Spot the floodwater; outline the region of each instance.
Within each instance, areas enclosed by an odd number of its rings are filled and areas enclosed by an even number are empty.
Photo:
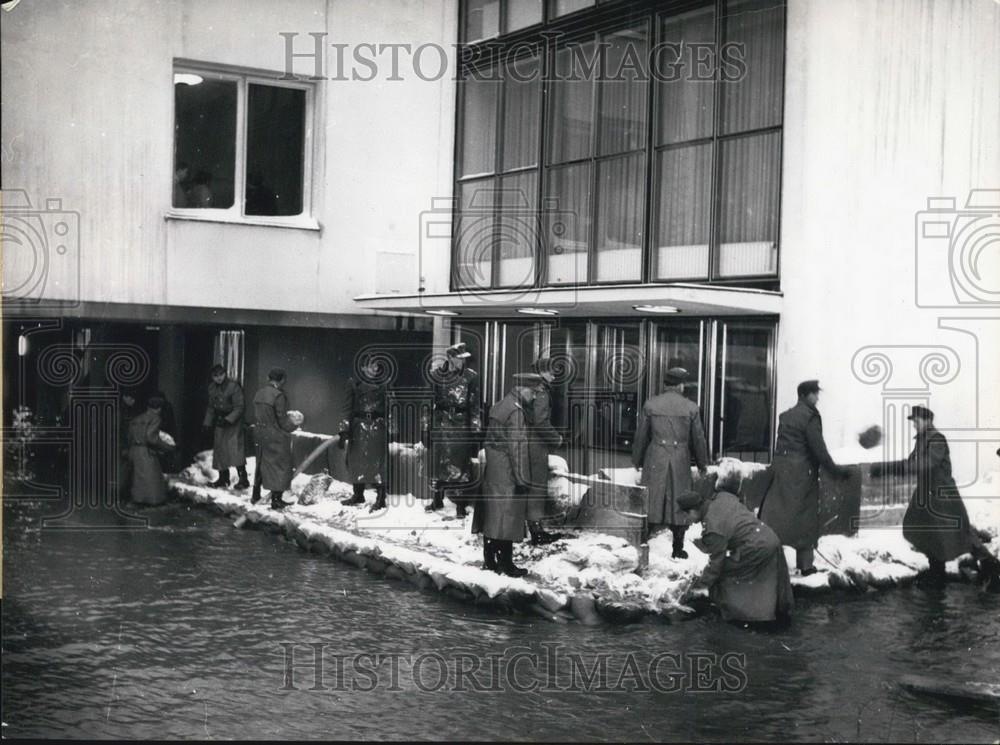
[[[744,630],[709,616],[671,622],[656,620],[624,626],[587,627],[495,613],[303,551],[273,533],[234,529],[228,519],[181,503],[146,509],[150,529],[124,532],[38,530],[37,505],[13,503],[4,509],[3,736],[90,738],[332,738],[571,740],[836,740],[992,742],[1000,738],[999,712],[906,693],[896,682],[911,672],[951,680],[1000,681],[1000,598],[957,583],[936,591],[914,588],[799,602],[793,627],[783,632]]]

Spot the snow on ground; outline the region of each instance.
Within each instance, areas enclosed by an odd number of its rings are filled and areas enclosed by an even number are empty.
[[[537,547],[525,542],[515,547],[515,563],[531,570],[527,580],[513,579],[482,570],[482,538],[471,533],[471,517],[456,520],[453,504],[436,513],[424,512],[424,503],[409,495],[388,495],[388,509],[369,512],[376,493],[369,488],[365,505],[346,507],[339,502],[352,494],[352,485],[323,476],[297,475],[291,487],[295,495],[311,494],[314,504],[293,504],[277,515],[268,509],[266,498],[254,507],[249,504],[250,492],[240,493],[205,486],[218,475],[211,467],[211,451],[205,451],[172,482],[176,491],[199,502],[213,502],[224,509],[280,521],[293,520],[302,532],[324,542],[375,553],[389,562],[427,572],[440,588],[449,584],[492,597],[510,588],[528,588],[547,599],[550,611],[562,606],[573,596],[592,596],[600,602],[658,613],[688,610],[692,585],[705,567],[708,558],[691,543],[701,535],[701,525],[691,526],[686,535],[687,560],[671,559],[671,536],[668,530],[654,535],[648,543],[648,565],[640,571],[640,551],[621,538],[590,531],[568,531],[554,544]],[[821,571],[805,579],[794,574],[795,552],[785,547],[794,585],[804,591],[891,586],[911,580],[929,565],[903,538],[899,525],[865,529],[855,536],[825,536],[820,539],[815,563]],[[973,523],[994,537],[990,549],[1000,557],[1000,473],[982,482],[980,491],[966,500]],[[555,474],[549,484],[557,503],[578,502],[586,487]],[[619,469],[612,474],[616,481],[628,483],[630,469]],[[739,464],[745,474],[757,469],[760,464]],[[957,560],[948,564],[950,574],[958,574]],[[246,465],[252,480],[255,463],[251,457]]]

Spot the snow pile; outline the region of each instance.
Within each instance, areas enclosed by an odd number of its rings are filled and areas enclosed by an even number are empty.
[[[663,613],[692,611],[687,605],[693,595],[705,594],[691,589],[706,566],[708,557],[692,544],[701,534],[701,525],[694,525],[686,532],[687,559],[673,559],[671,531],[660,531],[648,543],[648,564],[640,571],[640,551],[624,539],[591,531],[567,531],[560,540],[541,547],[526,542],[515,545],[515,562],[531,571],[527,579],[514,579],[483,570],[482,539],[471,531],[471,517],[457,519],[450,500],[444,510],[426,514],[423,503],[411,495],[389,495],[387,509],[369,512],[376,490],[366,490],[367,504],[347,507],[339,502],[352,494],[352,486],[325,475],[298,475],[291,485],[300,502],[280,512],[269,511],[266,499],[251,507],[248,493],[205,487],[217,474],[211,467],[211,451],[205,451],[171,484],[175,491],[197,503],[209,503],[252,520],[295,529],[301,544],[317,541],[338,556],[359,566],[388,567],[418,584],[479,599],[509,595],[530,599],[541,615],[573,612],[581,621],[599,614],[613,618],[629,617],[633,611]],[[912,549],[898,527],[865,530],[856,536],[823,536],[816,554],[817,573],[805,579],[793,573],[792,583],[801,590],[827,591],[838,588],[886,587],[909,581],[928,566],[926,558]],[[987,498],[998,493],[999,474],[981,482],[981,495],[966,500],[975,523],[995,537],[1000,529],[1000,498]],[[588,487],[570,481],[553,469],[566,503],[578,498]],[[722,469],[737,466],[745,476],[765,466],[735,462],[722,464]],[[785,547],[787,562],[794,569],[795,550]],[[1000,539],[994,538],[990,548],[1000,557]],[[958,561],[948,563],[949,573],[958,574]],[[253,460],[248,460],[248,471],[252,474]]]
[[[218,472],[212,468],[212,450],[206,450],[198,453],[195,457],[195,461],[184,469],[179,475],[181,479],[189,483],[201,485],[210,483],[218,478]]]

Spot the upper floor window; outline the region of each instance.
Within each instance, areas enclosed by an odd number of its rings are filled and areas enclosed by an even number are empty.
[[[678,14],[666,3],[638,8],[627,3],[558,2],[538,3],[537,23],[545,9],[548,19],[536,29],[505,43],[503,30],[516,2],[468,0],[464,5],[465,39],[499,37],[485,44],[473,44],[460,78],[453,283],[456,289],[652,281],[709,281],[774,282],[777,272],[782,127],[785,11],[784,0],[716,0]],[[619,6],[628,14],[614,14],[605,6]],[[535,214],[537,226],[523,216]]]
[[[255,218],[279,221],[309,213],[312,88],[307,84],[272,80],[255,75],[176,67],[174,74],[175,110],[172,206],[175,211],[193,211],[222,218]]]

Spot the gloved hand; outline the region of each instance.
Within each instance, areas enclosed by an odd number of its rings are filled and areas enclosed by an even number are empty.
[[[345,435],[341,434],[336,445],[339,449],[343,450],[347,447],[348,439]]]

